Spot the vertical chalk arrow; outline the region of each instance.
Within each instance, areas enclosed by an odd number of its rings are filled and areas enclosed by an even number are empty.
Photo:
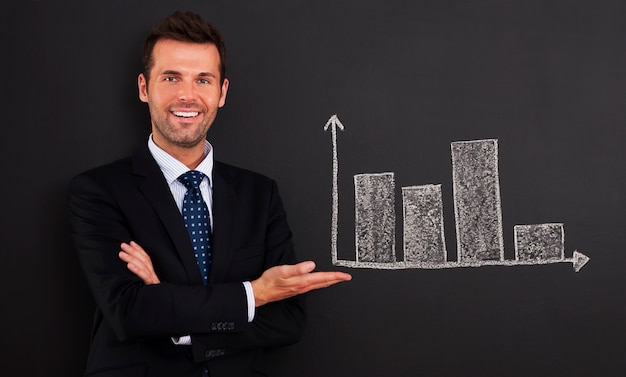
[[[343,131],[345,127],[342,125],[336,114],[331,116],[324,126],[324,132],[331,128],[333,155],[333,171],[332,194],[332,213],[331,236],[331,243],[332,263],[336,265],[338,256],[337,246],[338,230],[338,163],[337,140],[337,128]]]

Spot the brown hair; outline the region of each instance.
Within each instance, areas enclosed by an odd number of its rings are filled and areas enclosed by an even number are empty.
[[[192,12],[186,12],[176,11],[154,25],[144,44],[142,57],[144,70],[144,75],[149,81],[149,73],[154,63],[152,54],[155,44],[160,40],[165,39],[169,39],[178,41],[200,43],[212,43],[217,47],[220,58],[220,80],[222,84],[225,78],[226,56],[226,51],[224,42],[218,30],[212,25],[204,21],[200,15]]]

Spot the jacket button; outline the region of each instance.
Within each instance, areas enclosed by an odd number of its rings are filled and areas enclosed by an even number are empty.
[[[220,356],[223,356],[225,353],[226,352],[222,349],[217,349],[213,350],[205,350],[204,354],[205,358],[212,358]]]
[[[211,324],[211,330],[214,331],[231,331],[235,329],[235,323],[233,322],[216,322]]]

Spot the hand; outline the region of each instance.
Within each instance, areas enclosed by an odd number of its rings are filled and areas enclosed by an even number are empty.
[[[340,282],[351,280],[352,276],[346,273],[340,272],[312,272],[315,268],[315,263],[311,261],[299,263],[295,265],[281,265],[270,268],[264,272],[260,278],[251,282],[254,294],[255,302],[257,307],[267,304],[267,303],[281,300],[317,289],[325,288]]]
[[[160,280],[154,271],[152,263],[149,256],[142,247],[133,241],[129,243],[121,243],[121,250],[119,253],[119,258],[123,261],[127,263],[127,268],[141,279],[146,285],[159,284]]]

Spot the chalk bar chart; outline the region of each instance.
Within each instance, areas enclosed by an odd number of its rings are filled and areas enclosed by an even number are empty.
[[[356,255],[355,260],[338,259],[337,253],[338,183],[337,129],[344,130],[344,126],[334,114],[323,128],[332,130],[333,156],[333,203],[331,237],[331,256],[333,265],[354,268],[389,269],[439,269],[464,267],[538,265],[557,263],[571,263],[578,273],[590,258],[575,250],[570,258],[565,257],[564,225],[560,223],[514,225],[515,258],[505,260],[498,164],[498,139],[456,141],[451,143],[451,152],[454,212],[457,246],[457,261],[449,261],[446,249],[441,183],[401,187],[402,200],[403,260],[397,260],[395,248],[396,217],[395,208],[395,176],[393,172],[358,174],[354,176],[355,198],[355,235]]]

